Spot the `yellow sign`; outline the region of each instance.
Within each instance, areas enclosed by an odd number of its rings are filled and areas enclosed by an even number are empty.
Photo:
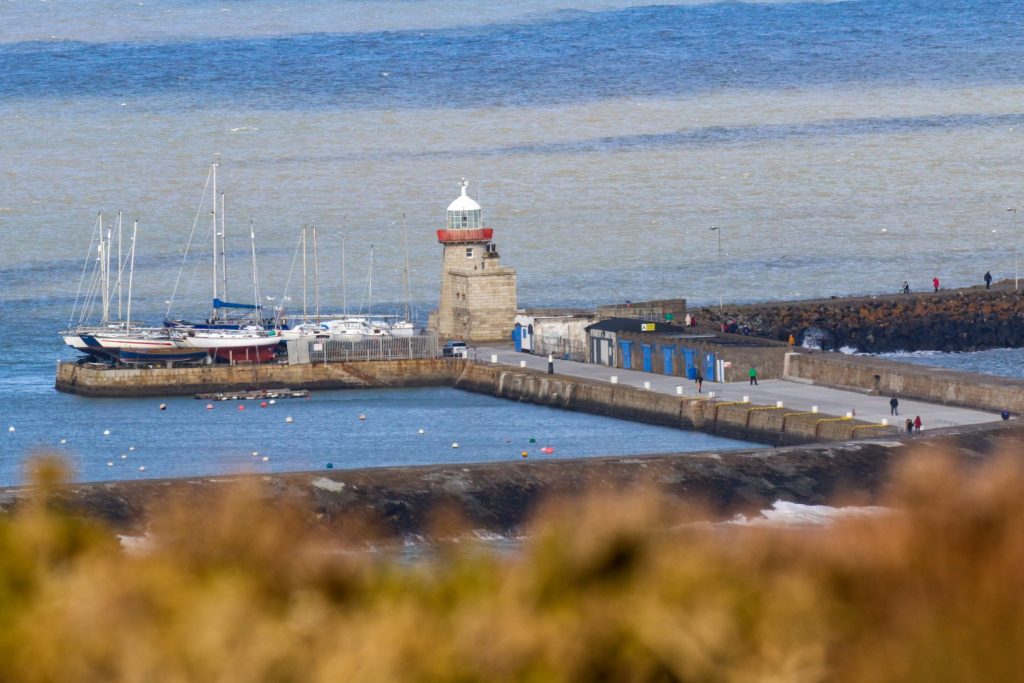
[[[641,323],[641,331],[649,332],[650,331],[655,331],[656,325],[655,323]]]

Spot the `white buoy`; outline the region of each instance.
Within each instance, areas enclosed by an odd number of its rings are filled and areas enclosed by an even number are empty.
[[[135,449],[135,447],[134,446],[130,446],[128,450],[130,451],[134,451]]]
[[[139,466],[138,471],[143,472],[147,469],[146,468],[145,466]]]
[[[459,448],[459,446],[458,442],[454,442],[451,444],[451,448],[455,449]]]
[[[60,438],[60,444],[62,445],[66,444],[67,440],[66,438],[62,438],[61,440]]]
[[[421,428],[419,429],[418,429],[417,433],[421,435],[425,433],[425,430]]]
[[[276,404],[276,400],[274,399],[269,400],[269,405],[274,405]]]
[[[127,459],[128,456],[125,454],[121,454],[120,457],[122,459]]]
[[[106,466],[111,467],[115,464],[111,461],[108,461],[106,464]]]
[[[285,419],[285,421],[288,425],[289,424],[293,423],[293,419],[291,416],[287,416]]]
[[[267,462],[269,461],[269,457],[267,456],[263,456],[262,459],[263,462]]]
[[[252,454],[253,457],[257,457],[259,456],[259,452],[257,451],[253,451]]]
[[[10,433],[14,433],[16,430],[14,426],[12,425],[13,426],[9,426],[8,431]]]
[[[111,432],[109,429],[105,429],[103,432],[104,437],[105,436],[109,436]]]
[[[365,414],[359,414],[358,419],[358,420],[363,421],[367,420]]]

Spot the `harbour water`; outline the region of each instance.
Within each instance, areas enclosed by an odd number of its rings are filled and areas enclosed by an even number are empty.
[[[375,247],[374,300],[401,301],[401,216],[406,215],[413,287],[421,313],[436,304],[441,254],[433,233],[465,175],[507,263],[518,268],[520,302],[535,305],[581,305],[682,295],[692,302],[747,301],[895,291],[904,279],[920,290],[937,274],[946,286],[978,283],[983,272],[1012,278],[1018,234],[1011,208],[1021,203],[1020,159],[1024,157],[1024,65],[1019,58],[1022,16],[1015,1],[852,0],[847,2],[665,2],[533,0],[524,3],[367,0],[339,3],[324,0],[128,3],[100,0],[60,4],[15,0],[0,5],[0,226],[6,239],[0,259],[0,425],[26,425],[7,440],[6,483],[30,446],[54,443],[67,423],[91,434],[153,414],[153,448],[177,454],[183,434],[202,433],[206,444],[226,441],[205,412],[179,406],[157,416],[150,403],[94,402],[54,395],[53,362],[70,356],[54,333],[67,321],[97,211],[141,220],[132,315],[156,321],[164,315],[210,162],[219,160],[230,236],[243,236],[253,220],[263,293],[281,303],[300,226],[320,227],[322,299],[341,304],[341,235],[346,238],[349,303],[360,301],[370,243]],[[171,313],[196,317],[207,313],[206,277],[189,272]],[[102,477],[119,449],[75,435],[82,447],[80,476]],[[247,292],[247,240],[230,244],[234,292]],[[310,403],[321,419],[347,424],[347,397]],[[375,448],[397,452],[408,420],[376,436]],[[431,399],[413,392],[403,410],[432,410]],[[226,451],[206,462],[219,472],[235,468]],[[279,466],[321,465],[328,458],[312,450],[308,460]],[[533,431],[527,415],[513,442]],[[154,476],[184,471],[146,466]],[[578,416],[557,413],[566,430]]]

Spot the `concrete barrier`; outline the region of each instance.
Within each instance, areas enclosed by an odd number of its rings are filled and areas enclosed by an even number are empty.
[[[894,396],[917,399],[928,402],[999,412],[1005,409],[1016,414],[1024,413],[1024,381],[898,362],[871,356],[856,356],[840,354],[795,354],[790,354],[787,379],[806,382],[840,389],[853,390],[884,396]]]

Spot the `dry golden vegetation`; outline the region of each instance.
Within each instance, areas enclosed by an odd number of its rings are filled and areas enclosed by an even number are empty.
[[[900,511],[886,516],[845,519],[828,528],[792,530],[689,524],[700,515],[646,492],[552,504],[538,517],[519,550],[507,556],[470,543],[436,542],[430,561],[401,561],[390,551],[359,551],[292,516],[260,505],[256,491],[238,491],[209,508],[171,508],[156,517],[144,551],[125,551],[108,530],[49,509],[45,478],[37,502],[0,521],[0,681],[460,681],[872,681],[1013,681],[1024,677],[1024,470],[1016,454],[1007,454],[969,472],[942,454],[924,451],[898,471],[885,504]]]

